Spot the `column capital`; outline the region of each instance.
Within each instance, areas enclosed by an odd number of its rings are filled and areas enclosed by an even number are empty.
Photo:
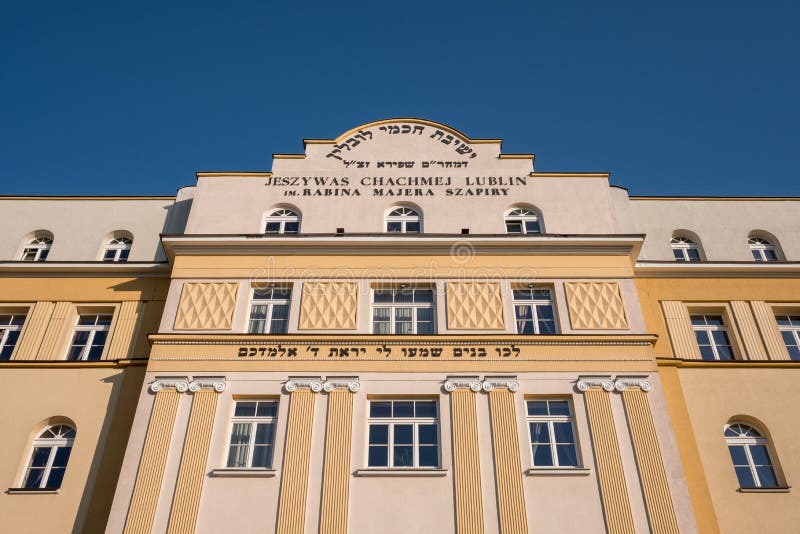
[[[189,391],[193,392],[197,392],[204,388],[211,388],[218,393],[225,391],[226,387],[225,376],[209,376],[207,377],[195,377],[189,385]]]
[[[447,378],[443,385],[446,392],[452,392],[461,388],[467,388],[476,393],[482,390],[482,384],[478,376],[455,376],[453,377],[447,377]]]
[[[585,392],[591,388],[595,387],[599,387],[608,392],[612,392],[614,389],[614,382],[611,376],[580,376],[576,384],[578,391]]]
[[[361,387],[358,377],[328,377],[322,387],[325,392],[330,392],[339,389],[346,389],[355,394]]]
[[[181,393],[188,391],[189,387],[189,381],[188,377],[182,376],[167,376],[163,377],[156,377],[154,381],[150,385],[150,389],[154,394],[164,389],[174,389]]]
[[[482,384],[482,391],[489,392],[497,388],[504,388],[513,393],[517,392],[519,389],[519,384],[516,380],[516,376],[493,376],[491,377],[484,377]]]
[[[284,385],[285,392],[291,393],[299,389],[308,389],[316,394],[323,390],[323,383],[320,377],[295,377],[289,379]]]
[[[645,392],[649,392],[652,388],[652,384],[648,381],[646,376],[618,376],[614,384],[617,391],[621,392],[631,388],[638,388]]]

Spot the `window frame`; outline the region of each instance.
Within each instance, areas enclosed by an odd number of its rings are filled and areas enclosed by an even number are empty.
[[[126,236],[117,236],[111,238],[104,246],[101,261],[112,263],[120,263],[127,262],[132,248],[133,239]],[[107,257],[108,253],[113,251],[115,255],[111,258]]]
[[[284,334],[288,333],[291,310],[291,305],[293,293],[293,285],[290,284],[286,285],[271,285],[267,288],[274,296],[274,291],[279,290],[288,291],[289,295],[288,298],[280,298],[256,299],[255,297],[258,291],[264,291],[256,287],[251,287],[250,297],[248,307],[248,312],[247,333],[256,335],[279,334]],[[277,305],[283,305],[287,306],[287,312],[285,322],[285,332],[273,332],[272,327],[274,308]],[[267,311],[264,321],[265,327],[265,332],[258,332],[252,331],[252,326],[254,319],[252,318],[254,306],[260,306],[267,305]]]
[[[32,490],[55,490],[61,488],[66,472],[74,443],[77,433],[75,426],[68,423],[56,423],[45,426],[33,440],[29,449],[26,463],[22,471],[19,487]],[[30,471],[33,467],[34,454],[37,448],[50,448],[47,461],[45,464],[41,482],[38,486],[31,487],[27,485],[27,481]],[[52,471],[54,462],[59,449],[68,448],[71,450],[67,457],[61,482],[58,486],[50,486],[44,484],[49,481]],[[42,435],[48,431],[54,429],[64,427],[70,429],[73,435],[70,437],[57,437],[43,438]]]
[[[283,207],[279,207],[269,211],[265,218],[262,226],[264,235],[296,235],[300,233],[301,223],[301,217],[299,211],[293,208]],[[267,225],[270,223],[279,223],[279,231],[267,231]],[[294,231],[286,231],[286,223],[297,223],[297,229]]]
[[[773,455],[769,441],[765,433],[759,428],[751,424],[739,421],[734,421],[725,425],[723,435],[731,457],[732,466],[734,467],[734,473],[741,489],[772,489],[781,487],[781,482],[775,462],[773,460]],[[773,485],[765,485],[761,482],[757,467],[764,464],[756,464],[750,447],[764,447],[769,465],[775,484]],[[745,466],[736,464],[730,451],[730,447],[738,447],[742,447],[744,452],[750,474],[755,484],[754,486],[743,486],[735,468]],[[727,435],[728,430],[735,426],[745,427],[751,431],[755,432],[758,436],[736,437]]]
[[[72,335],[68,344],[66,354],[67,361],[98,361],[103,360],[109,345],[111,330],[114,320],[114,315],[113,311],[87,311],[82,312],[78,311],[72,330]],[[103,343],[103,349],[100,356],[97,360],[89,360],[87,359],[97,332],[107,332],[105,341]],[[69,357],[72,351],[72,347],[76,345],[75,340],[77,333],[89,331],[89,335],[78,358],[73,359]],[[90,325],[87,324],[81,325],[80,321],[83,316],[96,316],[95,323]],[[108,324],[97,324],[99,318],[105,316],[110,318]]]
[[[783,344],[787,351],[791,360],[796,361],[800,360],[800,356],[794,358],[787,342],[787,341],[784,337],[784,333],[789,333],[792,337],[794,342],[792,346],[798,347],[798,351],[800,351],[800,320],[796,321],[791,318],[796,317],[800,319],[800,311],[794,310],[796,311],[776,311],[774,312],[777,327]],[[779,321],[783,316],[791,323],[787,325],[781,325]]]
[[[777,246],[773,240],[756,235],[748,237],[748,246],[755,262],[773,262],[780,261],[781,257]],[[767,257],[767,252],[772,252],[774,258]]]
[[[505,233],[509,235],[540,235],[544,233],[542,218],[541,214],[537,209],[526,207],[515,207],[506,211],[504,215],[504,221]],[[520,227],[520,232],[513,232],[509,231],[509,223],[519,223]],[[529,231],[526,222],[535,222],[538,228],[537,231]]]
[[[0,320],[0,361],[7,361],[12,359],[18,345],[20,337],[28,315],[27,311],[23,312],[4,312],[0,310],[0,319],[4,317],[9,317],[8,323],[4,323]],[[10,352],[6,359],[1,356],[8,346],[8,342],[11,332],[19,332],[15,339]],[[21,317],[23,321],[19,324],[13,324],[15,317]]]
[[[694,263],[703,261],[699,246],[695,240],[687,236],[679,234],[675,234],[670,240],[670,245],[675,261],[681,263]],[[694,250],[697,255],[696,259],[690,257],[689,250]],[[675,252],[680,252],[681,256],[680,260],[676,255]]]
[[[390,470],[442,470],[442,438],[441,403],[438,398],[393,396],[384,398],[369,398],[367,402],[364,464],[367,469]],[[394,411],[394,402],[433,402],[436,408],[436,417],[393,417],[371,417],[371,408],[373,402],[390,402]],[[412,425],[412,465],[404,466],[396,466],[394,461],[395,435],[394,429],[395,425]],[[419,428],[424,425],[436,425],[436,439],[437,461],[435,466],[420,466],[420,449]],[[387,444],[375,444],[374,446],[387,446],[387,460],[386,465],[370,465],[370,447],[374,445],[369,442],[372,425],[387,425]],[[421,446],[430,446],[430,444],[425,444]]]
[[[436,287],[417,286],[410,286],[406,287],[372,287],[370,291],[370,333],[377,335],[433,335],[437,334],[437,291]],[[387,302],[375,303],[375,297],[376,291],[390,291],[394,292],[407,291],[426,291],[432,294],[432,302],[413,302],[413,294],[412,297],[412,302]],[[411,318],[412,329],[412,333],[396,333],[395,331],[397,322],[407,322],[397,320],[395,311],[400,308],[412,308],[412,320]],[[389,333],[382,333],[374,331],[376,323],[374,310],[377,308],[389,308],[390,312],[389,323]],[[418,333],[418,309],[431,309],[431,333]],[[378,321],[378,323],[385,323],[385,321]]]
[[[411,206],[402,205],[393,207],[388,211],[384,217],[384,233],[393,234],[423,234],[423,217],[422,212],[419,208]],[[400,223],[401,227],[400,231],[389,231],[389,223]],[[416,222],[418,225],[418,230],[407,230],[407,224]],[[411,213],[405,213],[394,215],[393,214],[401,209]]]
[[[514,318],[515,333],[518,335],[558,335],[560,331],[560,327],[558,319],[555,296],[555,287],[544,285],[532,285],[534,286],[512,287],[512,303]],[[533,326],[534,332],[529,334],[523,334],[519,330],[518,306],[525,306],[531,309],[531,319]],[[549,306],[551,310],[553,319],[554,332],[542,334],[540,331],[539,316],[539,307]],[[550,296],[548,301],[534,298],[536,291],[541,291],[547,290]],[[531,299],[517,299],[515,295],[516,291],[529,291],[531,294]]]
[[[737,361],[739,353],[735,339],[734,330],[729,326],[731,323],[729,316],[725,311],[701,311],[689,309],[689,316],[693,334],[702,359],[705,361]],[[724,333],[730,347],[731,359],[722,359],[719,355],[719,349],[716,341],[711,332],[719,331]],[[701,344],[697,338],[699,332],[705,333],[712,351],[714,358],[709,360],[702,357],[702,353]],[[694,317],[702,316],[707,324],[707,317],[720,317],[722,325],[696,325],[692,322]]]
[[[532,469],[537,470],[582,470],[583,468],[574,404],[571,398],[563,397],[525,397],[525,420],[527,429],[529,456]],[[547,466],[536,465],[533,449],[534,443],[531,431],[531,423],[547,423],[550,453],[553,460],[553,465]],[[560,465],[554,423],[570,423],[573,439],[572,445],[577,465]],[[533,402],[547,402],[549,407],[549,402],[566,402],[569,410],[569,415],[530,415],[528,405]]]
[[[258,397],[246,398],[234,398],[229,424],[223,462],[224,469],[241,470],[256,470],[271,471],[275,469],[275,455],[278,439],[277,440],[280,403],[280,399],[276,397]],[[248,423],[250,427],[250,433],[247,445],[246,466],[238,467],[228,465],[232,444],[234,425]],[[273,424],[273,429],[269,466],[263,467],[252,465],[255,448],[255,442],[257,431],[257,424]],[[238,402],[270,403],[275,405],[274,416],[235,416]]]
[[[48,257],[54,241],[54,238],[44,235],[40,235],[32,238],[24,245],[20,260],[26,262],[44,262]],[[32,259],[27,259],[28,251],[35,251]]]

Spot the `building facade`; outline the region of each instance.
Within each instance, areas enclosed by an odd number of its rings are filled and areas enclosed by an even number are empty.
[[[792,408],[799,395],[791,380],[800,359],[800,241],[797,236],[798,199],[671,198],[631,197],[604,173],[534,172],[532,155],[503,154],[498,139],[472,139],[445,125],[417,119],[392,119],[359,126],[332,140],[306,140],[303,155],[275,155],[271,172],[197,173],[197,183],[168,198],[4,198],[7,233],[0,238],[2,353],[10,428],[0,469],[9,482],[0,507],[16,531],[161,532],[753,532],[790,532],[797,521],[790,481],[800,467]],[[57,526],[36,524],[45,507]]]

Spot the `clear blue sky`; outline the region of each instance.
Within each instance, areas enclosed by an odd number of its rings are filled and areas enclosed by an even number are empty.
[[[358,124],[382,118],[413,116],[444,122],[472,137],[503,137],[505,153],[535,152],[537,171],[612,171],[612,183],[627,186],[633,194],[800,195],[800,128],[800,5],[796,2],[575,2],[558,0],[518,2],[389,2],[147,1],[3,1],[0,14],[0,194],[172,194],[179,186],[194,183],[195,170],[270,170],[272,154],[302,152],[302,138],[330,138]]]

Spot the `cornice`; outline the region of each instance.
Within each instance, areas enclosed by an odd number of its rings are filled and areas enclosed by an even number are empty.
[[[737,262],[685,262],[640,260],[635,263],[634,270],[635,276],[643,278],[662,277],[687,278],[734,278],[738,277],[753,278],[791,278],[800,276],[800,262],[755,262],[751,261]]]
[[[128,275],[146,277],[168,277],[172,267],[166,262],[60,262],[54,261],[38,262],[6,261],[0,263],[0,273],[7,275],[65,275],[70,276],[74,275],[109,276]]]

